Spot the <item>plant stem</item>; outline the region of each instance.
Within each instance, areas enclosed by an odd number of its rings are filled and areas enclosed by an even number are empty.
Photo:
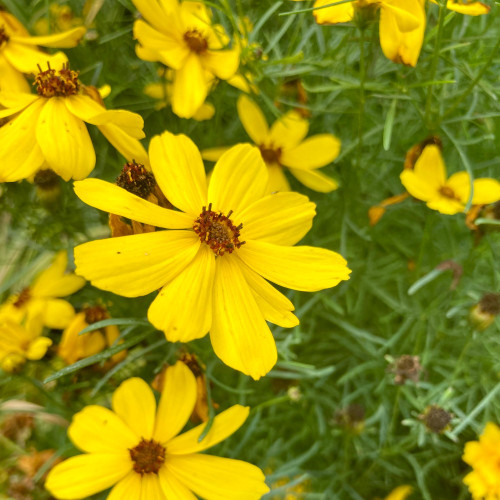
[[[358,143],[356,164],[359,169],[361,160],[361,155],[363,147],[363,125],[365,113],[365,103],[366,99],[365,94],[366,70],[365,51],[365,28],[360,28],[360,62],[359,60],[360,67],[360,101],[358,119]]]

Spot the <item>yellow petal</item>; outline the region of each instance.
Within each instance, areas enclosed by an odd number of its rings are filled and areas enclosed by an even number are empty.
[[[206,244],[202,244],[195,258],[174,279],[164,286],[149,308],[148,313],[148,320],[158,329],[164,332],[167,339],[171,342],[187,342],[205,336],[210,328],[212,321],[212,296],[215,267],[215,254]]]
[[[200,152],[194,143],[186,135],[174,135],[167,131],[158,136],[152,138],[149,150],[151,165],[157,182],[168,200],[177,208],[197,218],[207,203],[207,191],[206,176]]]
[[[85,406],[84,409],[73,416],[72,422],[68,430],[68,435],[73,443],[82,451],[90,453],[101,453],[128,454],[128,449],[136,446],[140,440],[121,418],[107,408],[95,405]]]
[[[281,286],[302,291],[315,291],[336,286],[340,281],[349,279],[350,271],[345,260],[340,254],[326,249],[306,246],[292,247],[280,246],[261,241],[249,241],[238,250],[238,256],[251,268],[265,278]]]
[[[67,301],[60,299],[43,299],[44,306],[43,317],[44,325],[50,328],[59,329],[64,329],[74,317],[75,313],[73,306]]]
[[[302,184],[311,189],[315,191],[325,193],[330,192],[337,189],[339,185],[337,181],[330,177],[317,170],[312,170],[290,169],[290,171]]]
[[[413,490],[412,486],[407,485],[403,485],[394,489],[385,499],[386,500],[405,500],[410,494]]]
[[[174,438],[168,442],[168,455],[185,455],[199,452],[207,449],[215,445],[224,440],[238,430],[243,424],[248,416],[250,408],[237,405],[235,405],[222,412],[215,417],[209,430],[205,437],[199,442],[199,438],[205,429],[207,423],[203,423],[192,429]]]
[[[142,484],[142,479],[141,475],[134,471],[130,472],[114,486],[110,493],[107,497],[107,500],[141,500]]]
[[[115,214],[150,225],[172,229],[179,229],[192,228],[194,222],[193,218],[186,214],[164,208],[149,202],[113,184],[97,179],[87,179],[83,181],[74,183],[74,190],[78,197],[84,202],[98,209]]]
[[[427,201],[427,206],[431,209],[436,210],[443,214],[449,215],[453,215],[457,213],[463,212],[465,208],[465,204],[457,200],[442,196],[438,194],[434,198]]]
[[[167,500],[197,500],[197,497],[183,484],[174,476],[168,471],[167,467],[160,468],[160,470],[158,475],[163,492]]]
[[[292,110],[283,115],[282,117],[274,122],[270,130],[269,139],[272,145],[280,147],[284,150],[296,147],[307,135],[309,128],[308,120],[302,118],[298,112]]]
[[[199,454],[181,456],[167,456],[166,465],[167,470],[183,483],[187,485],[198,495],[207,500],[237,499],[242,500],[258,500],[270,490],[265,483],[265,476],[259,468],[249,463],[238,460]]]
[[[202,105],[196,112],[193,116],[193,119],[197,121],[203,121],[211,119],[214,115],[215,113],[215,109],[214,105],[208,102],[206,102],[202,104]]]
[[[160,480],[156,474],[145,474],[141,479],[141,499],[146,500],[167,500],[162,490]]]
[[[156,405],[156,401],[152,391],[145,381],[137,377],[126,379],[115,391],[112,397],[112,406],[113,410],[134,433],[138,439],[143,438],[147,440],[151,439],[153,432],[155,420]]]
[[[299,169],[315,169],[326,165],[334,160],[339,154],[341,145],[340,140],[331,134],[320,134],[308,138],[297,146],[291,149],[284,150],[280,158],[280,163],[288,167]]]
[[[477,2],[463,3],[459,1],[453,0],[448,0],[446,7],[450,10],[463,14],[474,16],[488,14],[490,10],[489,6],[481,2]]]
[[[243,225],[240,240],[260,240],[281,245],[293,245],[302,239],[312,226],[312,220],[316,213],[315,209],[316,205],[305,196],[294,192],[287,192],[268,195],[250,205],[239,214]]]
[[[79,180],[85,178],[94,169],[96,158],[94,148],[86,127],[82,121],[69,112],[64,102],[64,98],[55,97],[48,99],[40,114],[37,125],[36,138],[46,160],[51,168],[67,182],[70,178]]]
[[[489,178],[474,179],[473,186],[474,186],[472,204],[477,205],[494,203],[500,199],[500,183],[495,179]],[[470,178],[468,173],[465,171],[453,174],[448,180],[446,184],[449,188],[450,187],[463,204],[467,203],[470,193]]]
[[[128,161],[132,159],[139,163],[149,167],[149,158],[145,149],[141,143],[136,139],[129,135],[121,128],[114,124],[110,123],[108,124],[100,125],[99,130],[120,154]]]
[[[132,2],[146,20],[159,30],[168,32],[174,28],[178,28],[179,18],[179,9],[178,0],[132,0]]]
[[[21,111],[31,104],[40,99],[37,95],[35,95],[18,91],[10,91],[0,86],[2,90],[0,93],[0,104],[7,109],[0,109],[0,118],[3,118],[11,116]],[[0,56],[0,68],[4,67],[1,64],[3,59]]]
[[[214,148],[209,148],[201,151],[201,155],[204,160],[215,162],[227,151],[231,148],[229,147],[216,147]]]
[[[226,50],[214,51],[210,50],[201,55],[201,62],[204,67],[220,79],[227,80],[235,74],[238,68],[240,60],[239,59],[240,52],[236,49]]]
[[[1,91],[18,92],[28,95],[31,90],[29,85],[26,79],[21,72],[14,67],[4,56],[1,52],[0,54],[0,87]]]
[[[257,380],[268,373],[277,362],[277,353],[274,338],[254,297],[252,290],[247,283],[240,268],[237,258],[230,256],[224,256],[216,261],[216,274],[214,286],[214,311],[213,323],[210,333],[211,342],[215,353],[225,364],[246,374]]]
[[[316,0],[314,6],[317,10],[312,11],[315,19],[318,24],[333,24],[347,22],[351,21],[354,16],[353,2],[324,8],[318,8],[333,3],[331,0]]]
[[[76,27],[70,30],[45,36],[33,36],[27,37],[15,36],[11,37],[11,41],[31,45],[55,48],[70,48],[75,47],[86,33],[86,27]]]
[[[188,231],[158,231],[153,232],[94,241],[77,246],[74,250],[75,254],[76,272],[85,277],[96,287],[128,297],[142,296],[157,290],[172,280],[187,267],[197,253],[200,243],[195,233]]]
[[[164,381],[164,386],[158,407],[154,432],[154,439],[164,444],[168,442],[182,430],[190,416],[193,410],[196,401],[197,393],[197,387],[195,377],[189,368],[179,360],[175,365],[167,368]],[[170,454],[170,446],[168,452]]]
[[[127,450],[126,453],[120,454],[100,453],[75,456],[57,465],[50,471],[45,484],[46,489],[54,496],[59,499],[70,500],[85,498],[108,488],[126,476],[131,469],[132,463]]]
[[[223,154],[216,164],[212,173],[208,190],[208,201],[213,204],[213,209],[227,214],[231,209],[234,213],[234,220],[238,220],[239,212],[265,195],[267,180],[267,169],[258,149],[248,144],[238,144]]]
[[[398,29],[403,32],[411,31],[419,27],[421,20],[413,11],[415,6],[418,2],[418,0],[397,0],[397,5],[393,5],[388,1],[382,2],[381,9],[389,11],[394,16]],[[392,0],[395,4],[394,0]]]
[[[19,71],[28,74],[32,73],[36,75],[39,71],[38,66],[45,67],[49,64],[53,68],[59,68],[63,63],[67,62],[67,57],[61,52],[51,55],[41,51],[35,47],[31,47],[27,45],[18,43],[9,43],[2,50],[3,54],[13,67]]]
[[[245,95],[241,95],[237,102],[237,109],[240,120],[245,130],[254,143],[258,145],[264,144],[267,140],[269,132],[267,122],[264,115],[258,106],[254,102],[254,101]]]
[[[38,337],[30,343],[28,348],[26,352],[26,358],[30,360],[39,360],[44,357],[49,346],[52,345],[52,339],[45,337]]]
[[[280,165],[269,165],[268,168],[268,184],[266,189],[266,193],[274,193],[290,191],[291,189],[290,185],[288,181],[284,172],[284,168]]]

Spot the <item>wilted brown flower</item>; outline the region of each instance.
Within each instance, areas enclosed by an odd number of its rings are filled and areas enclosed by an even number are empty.
[[[439,435],[450,428],[450,423],[453,417],[453,415],[445,410],[439,406],[434,404],[429,406],[425,409],[424,413],[418,417],[425,425],[428,430]]]
[[[389,367],[389,371],[394,374],[394,383],[397,385],[403,385],[408,379],[415,383],[419,382],[419,377],[423,367],[420,364],[419,356],[403,355],[394,360],[394,363]]]

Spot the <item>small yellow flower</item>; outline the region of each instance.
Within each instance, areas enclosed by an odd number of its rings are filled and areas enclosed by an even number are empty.
[[[335,286],[342,280],[348,280],[350,271],[341,255],[329,250],[306,246],[294,246],[310,229],[316,206],[303,195],[290,192],[267,195],[268,174],[258,148],[245,144],[235,146],[225,153],[216,164],[208,185],[201,154],[187,136],[165,133],[152,139],[149,150],[152,169],[157,183],[166,197],[180,211],[167,209],[151,203],[115,185],[96,179],[75,182],[75,193],[89,205],[145,224],[169,229],[90,242],[75,248],[76,272],[90,280],[96,287],[129,297],[141,296],[162,289],[148,310],[148,319],[158,329],[164,331],[167,340],[185,342],[205,336],[209,330],[214,351],[224,363],[257,379],[269,372],[278,359],[275,342],[266,320],[286,328],[298,325],[292,303],[266,280],[284,287],[305,291],[314,291]]]
[[[447,9],[463,14],[474,16],[488,14],[490,10],[489,6],[481,2],[473,0],[448,0],[446,6]],[[439,3],[435,0],[431,0],[432,3]]]
[[[107,498],[115,500],[149,500],[194,499],[196,495],[208,500],[237,498],[241,500],[257,500],[270,489],[264,483],[265,476],[257,466],[238,460],[218,457],[198,453],[219,443],[239,429],[248,416],[249,408],[235,405],[216,416],[210,429],[203,439],[199,439],[205,428],[206,423],[178,435],[190,416],[196,401],[196,378],[185,364],[178,362],[167,370],[165,385],[157,408],[153,392],[141,378],[131,378],[122,383],[112,396],[112,410],[96,405],[86,407],[74,416],[68,431],[70,440],[86,454],[73,457],[55,466],[48,475],[45,485],[51,494],[57,498],[68,500],[85,498],[114,486]]]
[[[462,458],[466,463],[472,466],[473,471],[466,475],[463,481],[468,487],[473,499],[476,500],[500,500],[500,428],[494,423],[488,422],[478,441],[470,441],[465,444],[464,454]]]
[[[456,173],[447,179],[445,166],[438,146],[431,144],[426,146],[421,155],[416,162],[413,170],[405,169],[400,175],[401,182],[412,196],[426,202],[428,207],[441,213],[450,215],[463,212],[470,194],[471,182],[469,174],[465,171]],[[500,182],[491,178],[474,179],[473,186],[473,196],[472,205],[493,203],[500,200]]]
[[[386,496],[384,500],[405,500],[411,493],[413,489],[411,486],[407,485],[403,485],[397,487],[393,490],[390,492],[388,496]]]
[[[78,81],[78,73],[64,65],[59,71],[51,68],[37,73],[35,80],[37,95],[22,93],[0,92],[0,102],[6,109],[0,110],[0,117],[16,116],[0,128],[0,142],[2,146],[2,160],[0,168],[0,182],[13,182],[30,177],[40,169],[51,168],[66,181],[70,179],[82,179],[88,176],[95,166],[96,156],[92,142],[84,122],[96,125],[109,141],[124,157],[147,161],[147,156],[139,140],[144,137],[143,129],[143,120],[140,115],[124,110],[108,110],[91,96],[97,91],[91,87],[85,87]]]
[[[23,289],[20,293],[10,297],[0,308],[0,317],[6,316],[14,318],[19,322],[25,317],[31,318],[40,315],[42,324],[50,328],[61,329],[65,328],[73,318],[75,313],[71,304],[60,298],[73,294],[85,285],[85,279],[72,273],[66,273],[67,261],[67,251],[61,251],[55,257],[51,265],[38,276],[30,286]]]
[[[226,80],[236,73],[239,63],[239,49],[226,49],[228,39],[221,25],[212,25],[210,12],[202,2],[172,0],[168,2],[156,0],[132,0],[144,19],[134,22],[134,37],[141,43],[136,49],[137,55],[142,59],[149,61],[159,61],[175,71],[172,86],[172,111],[182,118],[191,118],[204,102],[214,78]]]
[[[83,19],[74,15],[73,11],[69,5],[60,5],[56,3],[50,3],[50,23],[48,17],[40,18],[34,25],[34,31],[40,35],[48,35],[52,31],[57,33],[68,30],[75,27],[82,26],[83,24]]]
[[[66,62],[66,57],[61,52],[54,56],[48,55],[39,50],[37,46],[60,48],[70,48],[76,46],[87,30],[83,27],[78,27],[64,32],[51,35],[32,37],[20,22],[12,15],[0,9],[0,90],[29,92],[29,86],[23,75],[37,72],[37,66],[42,60],[54,64],[61,61]]]
[[[303,184],[313,190],[321,192],[329,192],[338,188],[338,182],[317,170],[333,161],[339,155],[341,143],[339,139],[331,134],[319,134],[306,139],[309,128],[309,122],[296,111],[288,111],[269,128],[264,115],[258,106],[247,96],[241,95],[237,104],[239,118],[248,135],[259,148],[262,157],[268,168],[269,183],[267,189],[268,193],[284,191],[290,191],[290,186],[283,172],[283,167],[288,168],[293,175]],[[205,149],[202,153],[204,159],[211,161],[217,160],[228,148]]]

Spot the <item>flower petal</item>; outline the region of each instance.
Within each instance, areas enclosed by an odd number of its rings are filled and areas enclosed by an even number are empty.
[[[317,23],[320,24],[332,24],[349,22],[353,19],[354,13],[353,2],[343,4],[329,7],[319,8],[334,3],[330,0],[317,0],[314,4],[314,9],[313,14]]]
[[[201,61],[206,70],[208,70],[220,79],[227,80],[235,74],[238,68],[240,60],[239,57],[240,51],[236,49],[230,49],[226,50],[216,50],[214,51],[210,50],[201,55]]]
[[[330,177],[317,170],[312,170],[290,169],[290,172],[303,184],[307,187],[315,191],[325,193],[330,192],[337,189],[339,185],[337,181]]]
[[[43,299],[44,308],[42,313],[44,325],[49,328],[60,329],[66,328],[75,315],[74,307],[68,302],[62,299]]]
[[[31,95],[29,92],[31,91],[30,86],[22,73],[18,70],[0,53],[0,88],[2,92],[6,91],[23,93],[25,95]],[[38,96],[32,95],[35,99]],[[2,110],[3,113],[6,110]]]
[[[256,105],[252,99],[242,94],[237,101],[237,109],[240,120],[246,132],[255,144],[260,145],[265,143],[269,134],[269,130],[266,119],[260,108]]]
[[[463,14],[474,16],[488,14],[490,10],[489,6],[481,2],[469,2],[465,3],[459,2],[455,0],[448,0],[446,7],[450,10]]]
[[[31,47],[27,45],[18,43],[8,43],[2,50],[5,57],[15,69],[23,73],[30,74],[38,74],[39,70],[38,65],[45,67],[48,63],[53,68],[60,68],[63,63],[67,62],[67,58],[63,52],[57,52],[56,54],[50,55],[42,51],[35,47]]]
[[[173,475],[169,471],[166,466],[160,469],[160,470],[158,475],[163,492],[167,500],[197,500],[197,497],[183,484]]]
[[[208,201],[213,204],[213,209],[228,213],[231,209],[234,214],[234,220],[239,224],[238,217],[240,212],[251,204],[263,197],[266,193],[267,177],[267,168],[258,149],[250,144],[238,144],[223,154],[216,164],[212,173],[208,190]]]
[[[430,199],[427,203],[428,208],[435,210],[443,214],[448,215],[453,215],[457,213],[464,212],[465,204],[457,200],[450,198],[442,196],[438,194],[434,198]]]
[[[266,193],[274,193],[290,191],[291,189],[290,185],[288,181],[284,172],[284,168],[280,165],[268,165],[268,184],[266,189]]]
[[[190,369],[183,362],[179,361],[174,365],[167,368],[164,381],[164,385],[158,408],[154,432],[153,436],[155,440],[165,444],[180,432],[187,422],[192,412],[196,402],[197,392],[197,386],[195,378]],[[168,451],[170,454],[170,444]]]
[[[45,484],[46,489],[56,498],[68,500],[85,498],[108,488],[126,476],[133,466],[128,452],[121,454],[100,453],[79,455],[68,459],[57,465],[50,471]]]
[[[192,228],[194,221],[192,217],[186,214],[164,208],[149,202],[113,184],[97,179],[86,179],[86,180],[74,183],[74,190],[78,197],[84,202],[98,209],[118,215],[150,225],[172,229],[181,229]]]
[[[107,498],[107,500],[141,500],[142,483],[141,475],[133,471],[132,471],[117,483],[113,488]]]
[[[156,180],[166,197],[174,206],[196,218],[201,213],[202,209],[207,203],[207,189],[206,176],[200,152],[194,143],[186,135],[174,135],[167,131],[158,136],[152,138],[149,150],[151,164]]]
[[[167,455],[185,455],[199,452],[207,449],[221,442],[238,430],[243,425],[249,414],[250,408],[239,405],[235,405],[215,416],[209,431],[200,442],[199,439],[205,429],[207,423],[203,423],[188,431],[172,439],[167,445]]]
[[[306,246],[292,247],[280,246],[261,241],[249,241],[238,250],[238,256],[251,268],[263,277],[281,286],[302,291],[315,291],[336,286],[340,281],[349,279],[350,271],[345,260],[340,254],[326,249]]]
[[[473,195],[472,204],[477,205],[494,203],[500,199],[500,182],[492,178],[482,178],[473,180]],[[463,204],[467,203],[470,193],[470,175],[465,171],[453,174],[448,180],[446,184],[449,188],[450,187]]]
[[[381,9],[389,11],[394,17],[398,27],[401,32],[408,32],[417,29],[421,23],[421,19],[413,12],[418,1],[419,0],[398,0],[397,6],[386,1],[381,4]]]
[[[0,104],[7,109],[0,109],[0,118],[3,118],[11,116],[21,111],[41,98],[39,96],[14,90],[15,91],[9,91],[0,86],[2,90],[0,93]],[[0,56],[0,68],[2,68],[1,63],[2,59]]]
[[[149,308],[148,313],[148,320],[158,329],[163,331],[170,342],[187,342],[205,336],[208,332],[212,323],[212,298],[215,269],[215,256],[213,252],[206,244],[202,244],[196,256],[174,279],[164,286]]]
[[[201,151],[201,155],[204,160],[215,162],[227,151],[231,148],[230,147],[224,146],[225,147],[221,147],[209,148]]]
[[[174,279],[178,274],[186,268],[196,255],[200,244],[195,233],[188,231],[158,231],[153,232],[94,241],[77,246],[74,250],[75,254],[76,272],[85,277],[96,287],[128,297],[135,297],[145,295],[157,290]]]
[[[309,128],[309,122],[305,119],[296,111],[293,110],[286,113],[280,118],[274,122],[270,129],[269,140],[273,146],[281,147],[283,151],[287,149],[295,148],[307,135]]]
[[[242,223],[241,240],[260,240],[281,245],[294,245],[304,237],[312,226],[312,220],[316,213],[315,209],[316,205],[305,196],[294,192],[286,192],[267,195],[249,206],[240,213]]]
[[[112,398],[112,406],[113,410],[134,433],[139,439],[143,438],[147,440],[151,439],[153,432],[155,422],[156,402],[153,392],[147,383],[143,379],[136,377],[126,379],[114,392]]]
[[[99,130],[120,154],[128,161],[132,159],[139,163],[149,167],[149,158],[146,151],[143,146],[138,140],[127,134],[128,133],[115,124],[110,123],[108,124],[100,125]]]
[[[31,341],[28,348],[26,352],[26,358],[30,360],[40,360],[46,353],[49,346],[53,343],[51,339],[46,337],[39,337]]]
[[[27,37],[15,36],[10,37],[12,42],[20,43],[37,46],[41,46],[55,48],[70,48],[75,47],[86,33],[86,27],[80,26],[66,31],[44,36],[31,36]]]
[[[168,456],[166,462],[166,467],[168,471],[184,484],[189,486],[196,494],[207,500],[224,500],[228,499],[249,500],[258,500],[270,490],[265,483],[265,476],[259,468],[249,463],[238,460],[207,455],[195,454],[183,456]]]
[[[277,361],[277,352],[274,338],[254,297],[252,290],[247,283],[242,272],[237,258],[230,256],[225,256],[216,260],[216,273],[214,287],[214,310],[213,322],[210,334],[212,345],[216,354],[225,364],[250,376],[256,380],[265,375],[270,371]]]
[[[288,167],[300,169],[315,169],[326,165],[334,160],[339,154],[341,145],[340,140],[331,134],[320,134],[308,138],[297,146],[291,149],[284,150],[280,158],[280,163]]]
[[[145,19],[159,30],[169,32],[173,27],[179,29],[179,6],[177,0],[131,0],[134,5]]]

